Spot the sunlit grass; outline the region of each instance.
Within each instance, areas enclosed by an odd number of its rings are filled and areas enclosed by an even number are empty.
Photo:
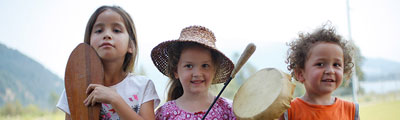
[[[362,96],[359,96],[360,110],[360,118],[363,120],[399,120],[400,116],[400,110],[398,110],[400,107],[400,92],[394,92],[396,93],[391,93],[383,95],[373,94],[366,95]],[[4,116],[0,115],[0,120],[64,120],[65,116],[64,112],[58,110],[55,112],[30,112],[23,114],[15,116]]]
[[[370,103],[363,106],[364,105],[360,104],[360,118],[363,120],[399,120],[400,118],[400,109],[399,111],[400,105],[400,100],[395,100],[397,101],[390,101],[378,103]]]
[[[0,116],[0,120],[64,120],[65,118],[65,114],[63,112],[59,111],[55,112],[51,112],[40,114],[27,114],[15,116]]]

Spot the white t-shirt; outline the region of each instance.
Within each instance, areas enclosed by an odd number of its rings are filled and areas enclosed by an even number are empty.
[[[151,100],[154,100],[154,108],[155,108],[159,105],[160,101],[159,97],[158,96],[153,82],[149,79],[147,77],[135,75],[131,73],[127,75],[127,76],[124,80],[117,84],[109,87],[115,88],[117,92],[124,100],[135,112],[139,114],[141,104],[142,104]],[[118,115],[112,107],[111,104],[104,104],[103,102],[101,110],[100,117],[101,118],[102,118],[114,120],[120,119]],[[68,114],[70,114],[67,97],[66,95],[66,91],[64,90],[60,97],[60,98],[56,106],[63,111]]]

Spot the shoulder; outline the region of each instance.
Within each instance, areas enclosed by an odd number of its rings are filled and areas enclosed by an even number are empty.
[[[129,73],[127,77],[124,79],[125,80],[120,83],[124,84],[128,84],[132,85],[132,84],[138,87],[139,87],[143,86],[144,87],[148,85],[149,84],[153,84],[153,83],[148,77],[134,74],[135,73]]]
[[[221,97],[220,97],[217,102],[218,104],[230,107],[232,106],[232,100]]]
[[[342,104],[339,106],[344,107],[350,109],[355,109],[356,107],[356,103],[348,101],[338,98],[336,98],[336,102],[337,100],[338,104]]]
[[[233,111],[232,102],[231,100],[221,97],[217,100],[216,104],[219,105],[217,106],[225,110]]]
[[[156,116],[157,118],[162,117],[164,117],[168,115],[173,115],[169,113],[176,111],[180,110],[179,109],[179,107],[178,109],[174,101],[169,101],[167,102],[156,110]]]
[[[220,97],[217,102],[216,104],[218,104],[218,107],[213,107],[215,114],[218,115],[218,118],[227,119],[236,119],[236,118],[233,112],[232,101],[232,100],[221,97]]]
[[[297,97],[298,98],[294,98],[291,102],[290,105],[291,107],[289,108],[292,108],[296,106],[302,105],[304,102],[304,101]]]
[[[288,112],[288,114],[292,114],[298,111],[301,111],[305,109],[308,109],[309,105],[308,107],[308,104],[307,104],[299,98],[297,98],[299,97],[295,98],[291,101],[290,106],[287,110]]]
[[[142,82],[147,81],[151,81],[148,77],[140,75],[137,75],[133,73],[129,73],[125,79],[127,80],[134,81],[138,81]]]
[[[354,104],[355,103],[342,99],[336,97],[336,101],[345,105],[346,106],[353,106]]]
[[[336,98],[336,100],[338,103],[338,109],[340,109],[351,115],[353,119],[354,118],[356,120],[360,119],[359,118],[359,107],[358,103],[356,103],[348,101],[338,98]]]
[[[160,107],[159,107],[157,111],[169,111],[178,109],[174,101],[174,100],[170,101],[169,101],[165,103],[165,104]]]

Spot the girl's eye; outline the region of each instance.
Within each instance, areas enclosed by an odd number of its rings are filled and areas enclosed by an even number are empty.
[[[101,33],[102,31],[100,28],[99,30],[95,30],[95,33]]]
[[[189,68],[189,69],[194,67],[190,64],[188,64],[183,67],[188,68]]]
[[[114,32],[119,33],[121,32],[121,30],[115,29]]]

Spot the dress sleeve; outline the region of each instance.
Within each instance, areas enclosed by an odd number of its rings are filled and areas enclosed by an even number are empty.
[[[156,110],[155,117],[156,120],[162,120],[164,116],[163,115],[163,106],[160,107]]]
[[[70,114],[70,112],[67,98],[65,89],[64,89],[56,106],[57,108],[61,110],[67,114]]]
[[[159,105],[160,101],[159,97],[156,91],[154,83],[153,84],[152,80],[148,80],[148,81],[144,89],[143,102],[141,103],[149,102],[147,101],[154,100],[154,109]]]

